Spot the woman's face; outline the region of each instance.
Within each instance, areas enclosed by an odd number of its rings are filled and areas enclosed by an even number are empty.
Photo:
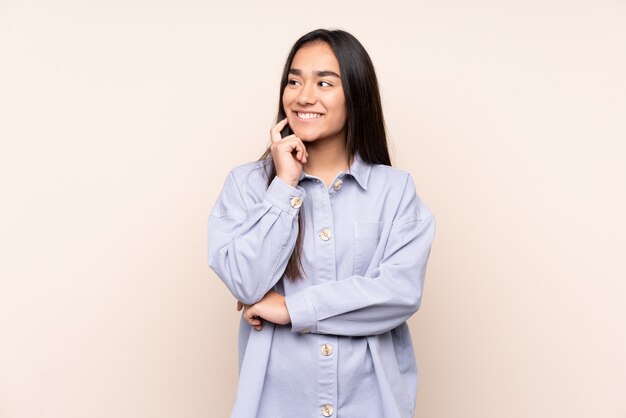
[[[289,71],[288,82],[283,92],[282,103],[292,131],[303,141],[314,141],[319,139],[334,138],[345,141],[346,110],[344,93],[341,82],[339,64],[330,47],[325,43],[315,42],[302,47],[296,52]]]

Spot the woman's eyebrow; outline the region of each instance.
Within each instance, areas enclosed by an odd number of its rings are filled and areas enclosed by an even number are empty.
[[[338,78],[342,78],[338,74],[333,71],[327,70],[316,70],[312,72],[319,77],[324,77],[333,76]],[[301,76],[302,74],[302,70],[293,68],[292,67],[289,71],[289,75],[290,74]]]

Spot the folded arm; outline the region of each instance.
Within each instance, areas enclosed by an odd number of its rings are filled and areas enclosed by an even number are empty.
[[[352,336],[362,336],[380,334],[399,326],[418,310],[421,303],[424,279],[432,242],[435,234],[435,222],[434,218],[416,195],[413,181],[409,176],[398,212],[395,218],[380,262],[369,275],[353,275],[339,281],[330,281],[309,287],[299,292],[286,296],[285,301],[290,315],[293,332],[308,332]]]
[[[278,281],[282,276],[294,247],[298,232],[298,215],[305,192],[301,186],[292,187],[276,176],[259,201],[246,206],[233,172],[231,170],[208,222],[208,264],[225,284],[236,299],[246,304],[252,304],[260,300]]]

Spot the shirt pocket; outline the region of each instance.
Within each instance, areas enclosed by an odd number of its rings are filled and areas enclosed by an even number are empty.
[[[354,252],[354,274],[358,275],[362,275],[368,270],[375,252],[379,244],[383,222],[354,222],[354,240],[353,244]]]

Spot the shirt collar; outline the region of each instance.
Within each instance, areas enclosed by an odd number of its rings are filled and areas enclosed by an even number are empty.
[[[348,170],[341,172],[352,176],[363,189],[367,191],[367,186],[372,165],[363,160],[358,152],[354,156],[353,161]],[[315,178],[315,177],[304,172],[304,170],[300,173],[299,181],[306,177],[311,178]]]
[[[367,191],[367,187],[372,165],[362,159],[358,151],[354,156],[353,161],[347,173],[352,175],[363,189]]]

